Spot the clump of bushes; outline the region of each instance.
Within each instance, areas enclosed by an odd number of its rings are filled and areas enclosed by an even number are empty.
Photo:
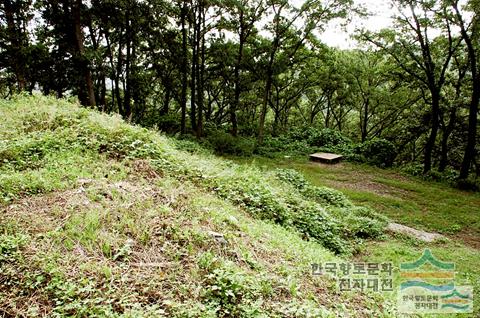
[[[459,171],[449,168],[445,169],[445,171],[439,171],[436,169],[432,169],[429,173],[424,174],[424,165],[417,163],[415,164],[409,164],[402,167],[401,171],[406,174],[418,177],[424,180],[431,181],[443,182],[447,183],[456,188],[467,191],[480,191],[480,180],[472,176],[466,179],[459,179]]]
[[[227,154],[241,156],[247,156],[252,155],[255,147],[255,140],[251,138],[245,137],[234,137],[230,134],[222,130],[212,130],[207,133],[206,140],[217,153]]]
[[[392,166],[397,155],[397,151],[395,145],[391,142],[387,140],[378,138],[362,143],[356,143],[338,131],[331,129],[319,129],[311,127],[305,127],[301,128],[296,128],[281,136],[277,137],[270,137],[266,138],[263,144],[255,149],[255,153],[272,158],[278,156],[283,156],[287,155],[294,156],[302,156],[316,152],[329,152],[342,154],[346,160],[351,161],[370,164],[382,167],[388,167]]]
[[[276,171],[276,175],[279,179],[292,185],[306,198],[327,207],[330,219],[334,220],[338,223],[332,223],[330,227],[332,229],[338,226],[334,233],[341,234],[345,238],[372,238],[381,236],[389,220],[370,209],[365,207],[358,207],[353,205],[344,194],[336,190],[323,187],[318,187],[311,184],[297,171],[289,169],[280,169]],[[309,218],[314,223],[316,218]],[[315,224],[308,225],[314,228]],[[330,237],[328,243],[333,241]],[[306,212],[311,216],[311,212]]]
[[[349,207],[353,206],[352,204],[346,197],[342,192],[330,188],[324,187],[319,187],[311,185],[300,173],[294,170],[288,169],[279,169],[276,173],[277,177],[281,180],[288,183],[292,184],[301,194],[309,199],[321,204],[338,207]]]
[[[356,153],[360,155],[364,158],[364,162],[375,165],[381,167],[389,167],[393,165],[397,153],[395,145],[391,142],[384,139],[379,139],[377,138],[358,145]]]

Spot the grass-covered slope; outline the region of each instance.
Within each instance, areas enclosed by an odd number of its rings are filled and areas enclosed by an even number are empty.
[[[0,316],[156,317],[320,317],[353,315],[369,317],[389,311],[382,300],[370,295],[338,293],[332,280],[311,276],[311,264],[324,262],[352,252],[358,242],[366,238],[381,236],[386,222],[369,209],[355,206],[338,191],[314,186],[293,170],[261,171],[251,166],[243,166],[215,157],[192,143],[175,141],[152,131],[129,125],[118,118],[87,110],[67,102],[34,95],[0,102],[0,212]]]

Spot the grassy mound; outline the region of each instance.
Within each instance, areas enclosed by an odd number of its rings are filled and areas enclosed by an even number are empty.
[[[332,281],[324,277],[312,278],[310,263],[321,263],[352,252],[357,242],[365,238],[381,236],[386,221],[368,209],[355,206],[337,191],[312,185],[292,169],[267,172],[252,167],[244,167],[216,157],[190,143],[167,138],[155,132],[127,124],[118,117],[102,114],[51,98],[35,96],[0,102],[0,114],[4,120],[0,125],[0,198],[3,202],[0,227],[0,313],[6,316],[157,317],[327,317],[338,313],[371,316],[373,312],[387,312],[374,296],[338,294]]]

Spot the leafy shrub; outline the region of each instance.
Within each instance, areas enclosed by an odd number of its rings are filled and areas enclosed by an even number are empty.
[[[292,205],[295,211],[294,226],[309,237],[314,238],[330,249],[338,253],[349,252],[348,246],[342,238],[354,239],[359,238],[371,238],[381,236],[387,224],[387,219],[368,208],[364,207],[356,207],[346,198],[344,194],[336,190],[324,187],[317,187],[312,185],[304,178],[302,174],[294,170],[288,169],[277,169],[276,174],[277,178],[292,185],[296,189],[307,199],[323,206],[327,206],[328,212],[315,205],[305,205],[305,203],[297,202]]]
[[[6,262],[12,262],[16,261],[20,254],[20,249],[26,244],[27,238],[25,235],[0,235],[0,266]]]
[[[311,127],[301,127],[299,128],[294,128],[286,134],[278,137],[266,137],[263,144],[256,149],[257,154],[269,157],[275,157],[287,155],[295,156],[299,156],[315,152],[320,150],[325,151],[343,153],[344,147],[346,147],[352,142],[346,137],[339,132],[331,129],[325,129],[321,130]]]
[[[278,170],[279,179],[293,185],[299,192],[292,191],[287,187],[278,192],[256,174],[237,174],[214,180],[215,190],[223,197],[242,207],[257,218],[273,221],[284,226],[291,226],[296,229],[307,238],[315,240],[336,253],[344,253],[350,251],[349,244],[344,238],[343,226],[332,217],[321,205],[350,206],[352,205],[340,192],[325,188],[317,188],[311,185],[297,172],[293,170]]]
[[[215,189],[220,195],[241,206],[244,208],[257,218],[274,221],[276,223],[283,224],[287,224],[290,218],[290,214],[288,210],[271,188],[258,177],[251,175],[240,175],[242,176],[234,177],[230,176],[224,179],[216,180],[216,184]]]
[[[214,269],[211,273],[207,274],[203,284],[205,286],[203,298],[212,306],[215,307],[217,315],[220,317],[237,317],[242,316],[242,308],[241,304],[247,302],[253,295],[253,291],[252,287],[254,283],[248,279],[248,277],[237,270],[233,270],[226,267]]]
[[[302,174],[294,170],[288,169],[278,169],[276,172],[277,177],[281,180],[289,183],[293,185],[303,195],[309,199],[321,204],[325,204],[330,206],[341,207],[348,207],[352,206],[351,202],[348,200],[342,192],[330,188],[324,187],[317,187],[312,185],[304,178]]]
[[[341,226],[326,211],[316,204],[312,203],[300,202],[291,206],[294,211],[293,216],[293,226],[308,238],[313,238],[329,249],[339,254],[345,253],[349,251],[348,247],[348,243],[341,238]]]
[[[382,167],[391,167],[397,154],[395,145],[391,142],[387,140],[383,139],[372,139],[374,140],[367,141],[360,145],[358,147],[357,153],[361,154],[365,159],[368,163]]]
[[[284,156],[301,156],[307,153],[315,152],[315,149],[310,146],[307,141],[297,140],[292,141],[287,139],[286,137],[280,137],[276,138],[270,137],[266,137],[263,144],[255,149],[255,153],[267,157],[272,158]]]
[[[423,174],[423,165],[417,163],[414,163],[410,164],[403,166],[401,170],[405,173],[414,176],[422,176]]]
[[[170,114],[163,115],[159,117],[155,124],[158,128],[160,130],[166,133],[172,133],[180,131],[180,124],[181,120],[179,115],[175,113],[168,113]]]
[[[385,226],[384,224],[376,220],[366,217],[352,215],[344,220],[349,225],[345,229],[347,233],[347,236],[354,238],[374,238],[382,236],[384,232]]]
[[[221,130],[213,130],[207,135],[206,139],[213,148],[217,153],[237,155],[240,156],[248,156],[252,155],[255,147],[255,142],[253,139],[245,137],[234,137],[230,134]]]
[[[291,169],[277,169],[276,172],[276,176],[281,180],[288,183],[293,185],[296,189],[301,190],[305,189],[308,185],[308,183],[302,174],[295,170]]]
[[[208,142],[204,142],[201,144],[195,140],[183,139],[174,139],[174,142],[175,148],[181,151],[185,151],[194,154],[209,155],[213,154],[213,152],[211,148],[211,146]]]
[[[348,207],[352,206],[352,205],[342,192],[330,188],[324,187],[320,187],[310,186],[302,193],[307,197],[312,199],[319,203],[323,203],[327,205],[338,207]]]
[[[320,131],[314,132],[311,134],[308,140],[310,145],[320,147],[333,147],[341,145],[351,144],[353,142],[349,138],[345,137],[342,133],[336,130],[326,128]]]

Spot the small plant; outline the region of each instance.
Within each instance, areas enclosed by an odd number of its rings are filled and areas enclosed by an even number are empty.
[[[18,259],[20,255],[20,249],[25,245],[27,241],[27,237],[24,235],[0,235],[0,268],[2,264],[7,262],[12,263]]]
[[[204,281],[205,291],[203,296],[206,301],[216,308],[217,314],[220,317],[237,317],[242,316],[242,303],[246,303],[249,299],[253,298],[253,289],[254,283],[247,278],[247,277],[237,270],[234,270],[227,267],[218,268],[207,274]]]

